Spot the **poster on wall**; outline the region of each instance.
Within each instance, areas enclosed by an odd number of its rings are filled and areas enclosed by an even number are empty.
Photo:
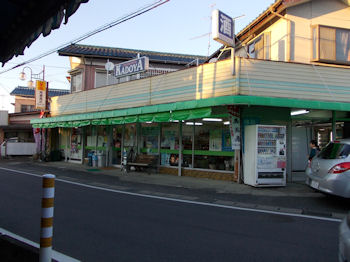
[[[228,106],[229,119],[230,123],[230,124],[231,146],[233,150],[240,150],[241,146],[241,137],[240,118],[239,107],[235,106]]]
[[[220,129],[216,129],[218,130],[210,130],[209,137],[209,150],[212,151],[221,151],[222,147],[222,133]]]
[[[231,137],[231,133],[230,130],[223,130],[222,135],[222,151],[232,151]]]

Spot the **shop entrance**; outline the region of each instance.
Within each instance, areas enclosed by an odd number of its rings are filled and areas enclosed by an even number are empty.
[[[346,116],[346,112],[335,112],[336,117],[333,121],[334,114],[332,111],[322,110],[317,110],[291,109],[292,119],[292,158],[291,156],[292,164],[292,181],[305,181],[305,171],[308,161],[308,156],[310,152],[309,144],[311,140],[316,140],[318,145],[321,150],[333,139],[341,139],[345,137],[344,128],[345,123],[341,120]],[[334,130],[335,134],[333,135]]]

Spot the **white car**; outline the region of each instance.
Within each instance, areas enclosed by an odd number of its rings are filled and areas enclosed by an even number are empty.
[[[345,198],[350,198],[350,139],[342,139],[344,140],[335,141],[331,142],[316,156],[312,159],[311,164],[311,172],[307,172],[306,175],[307,175],[306,184],[315,189],[322,192],[333,195],[339,196]]]

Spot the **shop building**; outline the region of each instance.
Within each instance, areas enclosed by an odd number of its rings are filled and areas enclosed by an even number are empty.
[[[237,180],[237,171],[242,164],[236,164],[241,155],[246,164],[244,143],[246,126],[256,124],[286,126],[286,168],[288,179],[292,179],[293,166],[306,164],[308,139],[324,134],[327,139],[347,137],[350,106],[350,77],[349,73],[350,49],[350,25],[348,19],[350,12],[349,4],[337,0],[321,1],[277,1],[239,33],[235,60],[227,59],[228,53],[218,51],[204,64],[150,77],[129,79],[97,88],[82,88],[83,91],[51,99],[51,118],[30,121],[34,127],[49,128],[60,137],[55,147],[60,149],[65,160],[83,162],[91,150],[105,156],[104,163],[108,165],[120,165],[123,149],[132,149],[140,154],[153,154],[159,157],[160,172],[232,180]],[[239,111],[240,132],[238,137],[242,150],[233,149],[232,118]],[[96,71],[92,74],[85,72],[81,79],[96,77],[90,82],[97,82]],[[231,74],[233,63],[235,67],[235,75]],[[302,111],[306,113],[295,115],[295,111]]]
[[[10,95],[15,97],[14,108],[14,113],[8,113],[8,111],[1,111],[2,119],[0,126],[0,143],[7,139],[17,137],[19,141],[28,142],[34,142],[33,129],[30,123],[31,119],[40,118],[40,111],[35,110],[35,100],[34,96],[35,92],[34,88],[31,88],[22,86],[18,86],[11,91]],[[58,96],[62,95],[69,94],[69,90],[53,89],[49,89],[48,93],[49,97]]]

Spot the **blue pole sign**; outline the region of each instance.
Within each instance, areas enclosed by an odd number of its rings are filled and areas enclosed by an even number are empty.
[[[118,78],[129,75],[137,74],[145,71],[148,70],[149,66],[149,58],[147,57],[141,57],[136,59],[131,60],[121,63],[115,65],[114,70],[114,75],[117,79]]]
[[[234,29],[234,20],[229,16],[218,10],[213,10],[212,15],[212,31],[213,39],[227,46],[232,46],[233,48],[235,44]]]

